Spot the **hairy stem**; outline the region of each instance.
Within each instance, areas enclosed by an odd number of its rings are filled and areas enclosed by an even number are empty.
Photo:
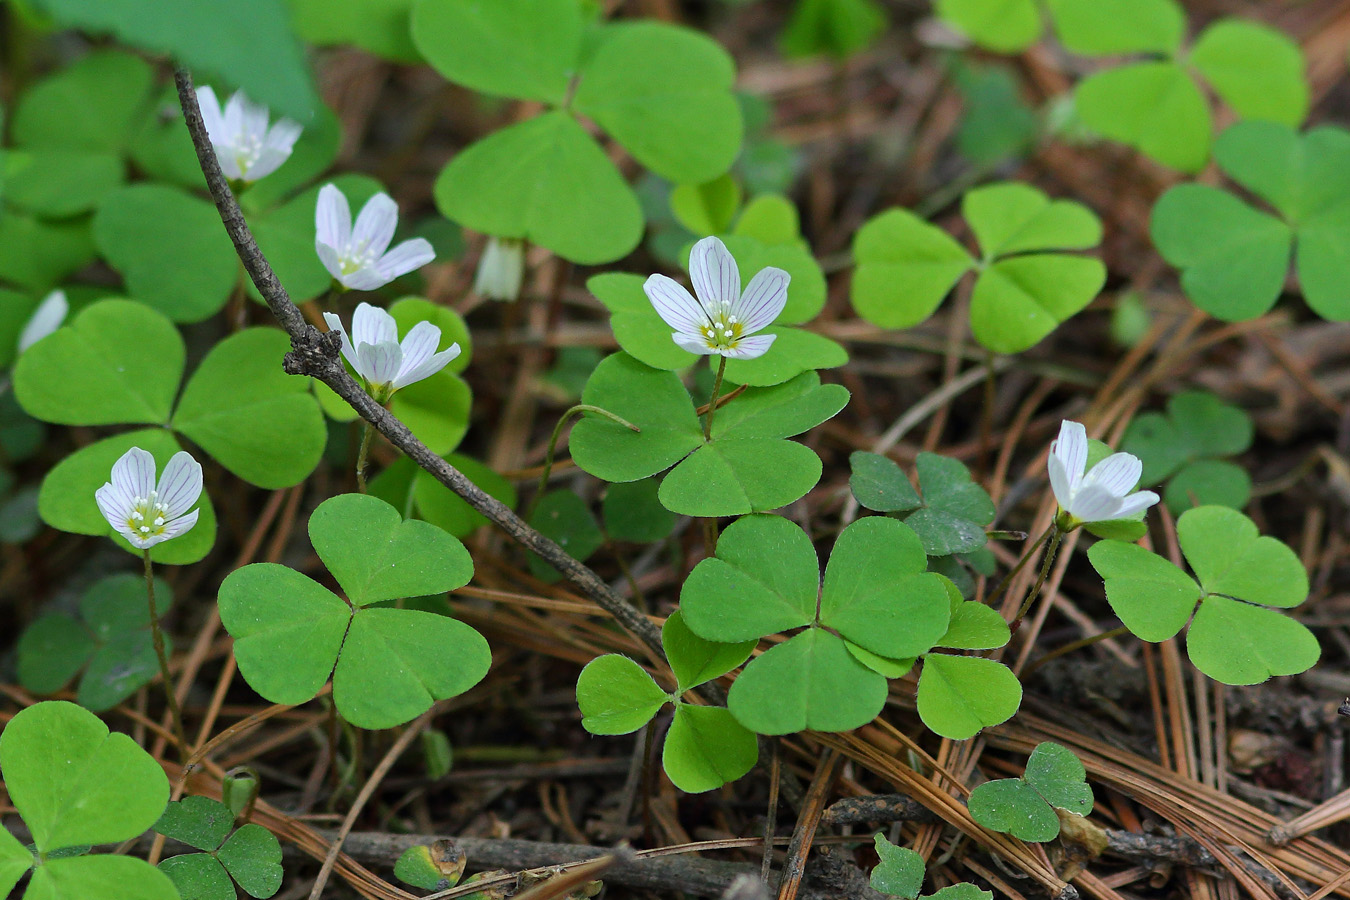
[[[181,756],[185,763],[189,757],[190,747],[186,738],[179,707],[171,675],[155,597],[153,568],[149,549],[143,549],[144,569],[153,646],[156,654],[175,736]]]
[[[356,477],[359,492],[363,494],[367,493],[366,471],[369,451],[374,431],[369,421],[363,421],[362,436],[356,462]]]
[[[1035,583],[1010,626],[1015,631],[1039,595],[1048,575],[1052,563],[1055,557],[1064,533],[1055,524],[1050,543],[1045,554]]]
[[[712,391],[707,414],[704,424],[704,440],[710,440],[714,415],[717,408],[717,403],[721,389],[727,361],[727,357],[721,356]]]
[[[1015,576],[1022,570],[1038,548],[1048,539],[1056,527],[1053,522],[1022,555],[985,601],[986,605],[993,606],[1002,594],[1008,587]]]

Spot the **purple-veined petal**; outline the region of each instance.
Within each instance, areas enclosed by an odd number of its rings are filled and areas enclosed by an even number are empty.
[[[325,245],[336,250],[336,256],[341,256],[351,242],[351,215],[348,201],[340,189],[331,183],[324,186],[319,192],[316,208],[316,245]],[[337,271],[325,261],[325,265],[336,278],[340,276],[340,266]]]
[[[344,358],[355,368],[356,362],[356,352],[340,319],[336,314],[325,312],[323,317],[330,330],[339,333],[341,340],[341,351]]]
[[[341,276],[337,280],[350,290],[363,291],[372,291],[384,286],[392,280],[382,275],[373,265],[365,265],[355,271]]]
[[[357,346],[358,362],[357,371],[372,385],[389,385],[398,373],[401,361],[401,352],[397,344],[387,343],[375,345],[360,342]]]
[[[28,320],[19,337],[17,347],[20,354],[35,343],[53,332],[61,325],[69,311],[69,305],[64,291],[54,290],[48,294],[38,306]]]
[[[790,276],[786,271],[771,266],[757,273],[747,287],[743,296],[733,303],[732,312],[741,323],[745,334],[756,332],[773,323],[785,307]]]
[[[157,489],[159,502],[166,506],[165,518],[170,520],[181,516],[198,501],[203,487],[203,468],[187,451],[177,451],[167,464],[159,480]]]
[[[740,275],[736,262],[721,240],[715,237],[707,237],[697,242],[691,251],[689,271],[695,294],[709,312],[714,312],[723,304],[735,304],[740,298]]]
[[[1121,501],[1117,514],[1117,518],[1129,518],[1142,511],[1158,503],[1160,499],[1159,495],[1152,491],[1138,491],[1126,497]]]
[[[431,244],[424,238],[413,238],[402,242],[374,262],[376,269],[388,282],[434,261],[435,254]]]
[[[185,515],[166,522],[162,533],[155,542],[160,542],[180,536],[193,528],[198,521],[199,511],[195,509]]]
[[[351,341],[358,348],[363,344],[377,345],[389,343],[398,345],[397,324],[391,315],[383,309],[363,301],[357,307],[353,315],[353,324],[351,334]]]
[[[703,337],[702,329],[709,325],[709,319],[703,307],[682,285],[665,275],[653,274],[643,284],[644,291],[661,319],[668,325],[684,335]]]
[[[742,338],[734,349],[715,351],[728,358],[743,359],[752,359],[764,355],[776,339],[776,335],[754,335]]]
[[[1074,517],[1084,522],[1106,521],[1119,518],[1120,498],[1101,485],[1095,484],[1085,486],[1076,492],[1068,512]]]
[[[95,492],[96,502],[102,514],[109,524],[120,532],[125,534],[129,528],[126,523],[131,511],[130,502],[110,483],[106,483]]]
[[[1052,491],[1057,502],[1061,508],[1068,509],[1072,501],[1072,492],[1070,488],[1068,475],[1064,462],[1059,455],[1052,452],[1048,457],[1047,467]]]
[[[406,362],[393,384],[395,390],[417,382],[437,373],[461,354],[461,346],[456,342],[445,350],[434,354],[415,366],[407,366]]]
[[[1068,488],[1070,495],[1079,489],[1086,466],[1088,451],[1088,441],[1085,428],[1083,424],[1063,419],[1058,439],[1051,444],[1051,453],[1059,457],[1063,463],[1068,479]]]
[[[355,223],[352,235],[353,249],[359,252],[369,253],[371,259],[377,259],[382,255],[392,239],[397,225],[398,211],[396,203],[388,194],[381,192],[370,198],[360,212]]]
[[[1136,457],[1127,453],[1118,452],[1107,457],[1092,468],[1085,476],[1079,490],[1085,489],[1091,485],[1099,485],[1118,498],[1122,498],[1134,488],[1138,482],[1142,471],[1142,462]]]
[[[705,338],[680,332],[672,333],[672,339],[677,345],[689,352],[700,355],[713,355],[717,353],[715,349],[709,346]]]
[[[399,375],[419,365],[435,353],[439,344],[441,333],[439,327],[428,321],[420,321],[405,335],[400,344],[402,359]]]
[[[340,280],[342,275],[340,258],[337,249],[321,242],[316,239],[316,252],[322,264],[332,277]]]
[[[138,498],[145,498],[155,489],[156,473],[156,464],[152,454],[138,447],[132,447],[120,458],[113,465],[110,482],[121,497],[128,498],[127,507],[129,513],[133,501]]]

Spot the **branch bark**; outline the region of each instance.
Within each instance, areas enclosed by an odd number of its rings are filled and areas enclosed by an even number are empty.
[[[260,250],[216,158],[199,109],[190,73],[182,67],[174,71],[178,96],[206,183],[228,234],[253,283],[293,344],[283,363],[286,373],[313,377],[323,382],[404,454],[526,548],[541,556],[655,653],[657,659],[664,659],[659,630],[643,613],[612,591],[596,573],[528,524],[505,505],[480,489],[457,469],[427,448],[403,423],[378,403],[348,374],[341,361],[339,337],[333,332],[321,333],[306,321]]]

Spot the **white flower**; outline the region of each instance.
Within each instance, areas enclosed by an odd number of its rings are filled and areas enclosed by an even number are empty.
[[[357,373],[366,381],[368,390],[384,399],[397,390],[435,374],[460,355],[461,349],[457,342],[444,351],[436,352],[441,338],[441,330],[429,321],[418,322],[399,344],[395,319],[384,310],[363,302],[355,310],[350,338],[336,314],[324,313],[324,318],[330,329],[341,334],[343,355]]]
[[[252,102],[240,90],[231,96],[223,110],[213,89],[207,85],[197,88],[197,96],[204,124],[222,170],[231,181],[254,182],[273,172],[288,159],[296,142],[303,130],[301,125],[289,118],[282,118],[268,128],[269,111],[265,106]]]
[[[198,501],[203,485],[202,467],[189,453],[180,450],[171,457],[156,485],[156,464],[152,454],[138,447],[132,447],[113,465],[110,481],[97,490],[95,496],[101,512],[113,528],[126,537],[135,548],[144,549],[184,534],[196,524],[200,510],[187,511]]]
[[[789,273],[771,266],[758,272],[742,295],[738,266],[724,244],[717,237],[707,237],[695,244],[690,257],[690,275],[697,299],[675,280],[655,273],[644,282],[644,290],[661,318],[676,331],[671,337],[679,346],[692,353],[743,359],[755,358],[764,354],[777,337],[773,335],[753,335],[773,322],[786,305]]]
[[[395,232],[398,216],[397,205],[389,195],[377,192],[363,207],[353,227],[349,204],[344,194],[334,184],[327,184],[319,192],[316,211],[316,252],[329,273],[347,289],[371,291],[432,261],[435,254],[429,242],[421,238],[410,239],[385,252]]]
[[[474,284],[474,292],[489,299],[507,301],[516,301],[520,295],[525,265],[525,246],[522,240],[490,236],[479,263]]]
[[[53,332],[61,325],[68,313],[69,307],[65,293],[60,290],[54,290],[45,297],[31,315],[18,338],[17,349],[20,354],[40,340]]]
[[[1052,489],[1061,508],[1078,523],[1106,521],[1132,517],[1158,502],[1160,497],[1152,491],[1130,492],[1138,482],[1142,471],[1142,462],[1131,454],[1118,452],[1106,457],[1085,474],[1088,451],[1088,440],[1084,425],[1064,419],[1057,441],[1052,442],[1048,468]]]

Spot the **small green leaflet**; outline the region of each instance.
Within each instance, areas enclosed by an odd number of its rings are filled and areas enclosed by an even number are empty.
[[[1059,836],[1060,824],[1056,810],[1083,817],[1092,811],[1093,801],[1092,789],[1085,782],[1084,766],[1070,750],[1050,742],[1042,742],[1032,751],[1023,777],[986,782],[973,789],[968,802],[971,817],[984,826],[1028,841],[1045,842]]]

